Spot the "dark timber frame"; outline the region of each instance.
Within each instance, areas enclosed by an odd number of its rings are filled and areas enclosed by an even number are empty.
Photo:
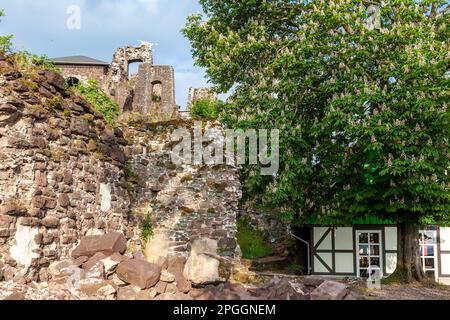
[[[356,277],[358,273],[357,268],[357,246],[356,231],[377,231],[381,232],[381,244],[382,270],[384,276],[388,275],[386,266],[387,264],[387,254],[396,254],[397,250],[386,249],[386,227],[396,227],[396,225],[384,224],[382,225],[363,225],[343,226],[342,227],[352,228],[352,238],[353,250],[348,250],[336,249],[335,237],[336,235],[336,229],[341,227],[333,227],[317,225],[308,225],[312,229],[310,242],[311,246],[310,258],[311,262],[311,274],[318,275],[345,276],[352,276]],[[450,273],[446,274],[442,272],[443,268],[442,264],[443,262],[441,258],[443,254],[450,254],[450,250],[441,250],[441,228],[438,226],[429,226],[424,230],[432,230],[436,231],[436,250],[435,259],[437,259],[437,271],[438,278],[450,278]],[[337,272],[336,269],[336,253],[352,253],[353,257],[353,273]],[[314,232],[314,227],[328,228],[317,242],[315,245]],[[329,235],[331,235],[331,249],[319,249],[319,247],[327,237]],[[325,268],[329,272],[315,272],[315,259],[317,259]],[[326,253],[331,254],[331,265],[327,264],[320,256],[319,253]]]
[[[345,276],[357,276],[357,262],[356,245],[357,247],[356,231],[360,230],[377,231],[381,231],[381,253],[383,265],[383,274],[387,276],[386,263],[386,253],[397,253],[397,250],[387,250],[385,246],[386,242],[385,235],[385,227],[395,227],[395,225],[354,225],[352,226],[341,226],[344,227],[348,227],[352,228],[352,239],[353,249],[344,250],[340,249],[336,249],[335,236],[335,229],[339,227],[328,227],[328,229],[318,241],[316,245],[314,245],[315,241],[314,236],[314,229],[311,233],[311,242],[312,246],[311,255],[311,274],[320,275]],[[339,272],[336,271],[336,253],[353,253],[353,273]],[[315,272],[314,267],[314,257],[330,272]],[[318,248],[331,232],[331,249],[318,249]],[[331,267],[318,255],[321,253],[330,253],[332,262]],[[311,228],[318,227],[326,227],[324,226],[310,226]]]

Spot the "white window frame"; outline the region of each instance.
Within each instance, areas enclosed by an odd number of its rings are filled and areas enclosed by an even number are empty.
[[[423,270],[424,270],[425,274],[429,271],[434,271],[434,276],[436,280],[438,277],[438,264],[437,243],[437,230],[421,230],[418,232],[422,235],[419,239],[419,249],[421,252],[420,256]],[[423,235],[425,232],[433,232],[433,236],[435,240],[435,244],[423,244]],[[433,256],[424,256],[423,254],[424,252],[423,247],[425,246],[432,246],[433,248]],[[434,261],[434,268],[427,268],[425,264],[425,259],[433,259]]]
[[[373,270],[370,264],[370,259],[372,256],[370,254],[370,233],[377,233],[379,236],[379,243],[376,244],[379,245],[379,255],[375,255],[372,257],[376,258],[379,258],[380,264],[379,268],[380,272],[380,276],[383,276],[383,269],[384,271],[383,262],[384,264],[383,257],[383,250],[382,235],[382,231],[380,230],[356,230],[356,246],[355,251],[356,249],[357,272],[357,276],[359,279],[360,275],[360,258],[359,245],[361,244],[359,241],[359,235],[364,233],[368,233],[368,243],[361,243],[364,245],[368,245],[369,247],[369,255],[367,255],[368,259],[369,265],[367,268],[363,268],[368,270],[369,278],[370,280],[371,278],[371,270]]]

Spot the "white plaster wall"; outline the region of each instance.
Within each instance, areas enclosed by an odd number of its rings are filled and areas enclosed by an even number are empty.
[[[397,259],[397,254],[395,253],[386,253],[386,259],[385,263],[386,267],[386,272],[387,274],[391,274],[395,271],[396,267]]]
[[[327,227],[314,227],[314,247],[318,242],[329,228]],[[320,250],[331,250],[332,248],[332,243],[331,232],[330,232],[323,241],[317,249]]]
[[[106,212],[110,210],[111,208],[111,199],[112,201],[111,194],[111,185],[109,184],[100,183],[101,206],[101,211]]]
[[[354,254],[352,253],[335,253],[335,270],[336,272],[345,273],[353,273],[354,271]]]
[[[18,224],[16,233],[15,234],[15,240],[16,244],[11,247],[10,250],[11,257],[23,266],[23,270],[26,271],[31,264],[33,258],[38,258],[39,254],[32,252],[40,247],[35,243],[35,236],[39,233],[38,228],[35,228]]]
[[[450,228],[448,227],[441,227],[440,230],[440,241],[441,251],[450,251]]]
[[[385,249],[388,250],[397,250],[397,228],[395,227],[385,227]]]
[[[335,249],[338,250],[353,250],[353,229],[350,227],[344,227],[340,228],[336,228],[335,231]]]
[[[328,269],[326,269],[324,265],[314,256],[314,272],[325,273],[329,273]],[[332,254],[330,253],[319,253],[316,255],[320,256],[320,257],[331,269],[332,265]]]
[[[450,254],[441,254],[440,258],[441,262],[441,273],[446,275],[450,275]]]
[[[440,284],[444,284],[445,285],[450,286],[450,278],[439,278],[438,281]]]

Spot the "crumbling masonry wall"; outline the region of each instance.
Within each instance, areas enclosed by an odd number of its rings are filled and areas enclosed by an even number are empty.
[[[236,168],[224,166],[191,165],[175,166],[170,158],[173,143],[171,133],[179,127],[193,127],[191,122],[175,121],[156,123],[133,121],[121,123],[121,127],[109,128],[102,115],[84,100],[65,88],[65,78],[49,70],[26,74],[14,69],[13,63],[0,56],[0,280],[33,281],[47,281],[49,276],[48,267],[52,262],[67,259],[83,236],[118,231],[126,235],[129,254],[142,248],[142,233],[143,221],[150,216],[155,234],[145,248],[149,257],[171,253],[187,256],[194,239],[207,238],[217,241],[221,255],[234,257],[236,244],[236,213],[241,191]],[[217,123],[208,125],[221,126]]]
[[[61,69],[63,75],[66,79],[69,78],[75,78],[79,80],[82,84],[86,85],[89,80],[94,80],[101,84],[105,81],[107,73],[107,67],[103,66],[96,66],[74,65],[61,65],[61,64],[57,66]]]
[[[64,88],[64,80],[60,75],[46,71],[29,78],[12,69],[10,64],[0,61],[0,122],[0,279],[10,280],[19,276],[29,280],[45,281],[48,277],[47,267],[53,262],[68,256],[70,251],[83,235],[120,231],[125,233],[129,239],[139,240],[138,222],[128,215],[131,202],[126,188],[123,170],[126,160],[122,145],[126,144],[119,131],[108,129],[102,115],[97,112],[87,103]]]
[[[238,202],[241,196],[241,191],[237,168],[225,165],[187,165],[177,166],[171,162],[171,151],[176,142],[172,141],[171,135],[175,129],[184,128],[190,130],[194,127],[192,121],[183,121],[178,120],[163,124],[133,124],[123,128],[125,136],[132,144],[127,150],[127,154],[131,159],[136,179],[131,198],[136,199],[135,210],[142,215],[150,215],[154,228],[154,236],[148,244],[146,250],[147,258],[151,260],[169,253],[176,253],[187,256],[191,248],[191,244],[195,239],[207,238],[217,241],[219,255],[234,257],[236,246],[236,214],[238,210]],[[218,123],[207,123],[206,128],[215,127],[222,130]]]
[[[196,88],[190,87],[189,90],[188,97],[188,101],[186,109],[189,112],[192,108],[194,104],[195,101],[205,99],[209,99],[215,101],[218,99],[218,95],[210,88]]]
[[[152,51],[149,45],[145,43],[138,47],[131,47],[119,48],[115,53],[104,84],[105,91],[109,93],[119,106],[121,113],[138,113],[145,116],[149,115],[154,120],[164,120],[178,118],[178,108],[175,102],[175,86],[174,71],[171,66],[155,66],[153,63]],[[137,73],[133,79],[128,79],[128,72],[129,64],[135,62],[142,62]]]

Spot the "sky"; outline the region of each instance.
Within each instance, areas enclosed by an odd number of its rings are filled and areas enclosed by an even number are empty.
[[[186,105],[189,86],[200,87],[207,85],[203,69],[194,66],[190,44],[180,32],[186,22],[187,15],[202,11],[197,0],[0,0],[0,7],[4,10],[6,15],[0,23],[0,34],[14,34],[14,47],[38,54],[46,54],[49,58],[76,55],[84,55],[104,61],[111,62],[113,54],[117,48],[129,45],[140,45],[140,40],[158,44],[154,48],[154,63],[158,65],[171,65],[175,68],[176,90],[176,102],[183,110]],[[74,6],[80,9],[80,24],[78,29],[76,25],[69,23],[72,27],[68,27],[68,22],[72,21],[74,11],[70,11]]]

